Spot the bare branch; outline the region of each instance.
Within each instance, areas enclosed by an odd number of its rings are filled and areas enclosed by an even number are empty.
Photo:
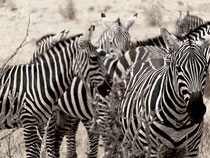
[[[12,129],[12,131],[6,135],[0,138],[0,141],[4,140],[6,138],[11,136],[16,130],[17,129]]]
[[[3,65],[1,69],[1,71],[4,71],[6,68],[8,64],[14,56],[18,53],[19,49],[21,49],[26,43],[27,38],[29,34],[30,20],[30,14],[29,16],[28,23],[25,37],[19,46],[20,47],[17,47],[14,53],[7,59],[6,60]]]

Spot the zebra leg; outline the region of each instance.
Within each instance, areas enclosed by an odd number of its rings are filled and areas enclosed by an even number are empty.
[[[98,149],[99,139],[99,135],[94,133],[90,131],[90,128],[92,124],[92,121],[90,120],[82,120],[82,122],[86,129],[88,134],[88,142],[89,146],[88,151],[88,158],[96,158],[98,154]]]
[[[66,157],[69,158],[75,158],[77,157],[76,150],[76,132],[78,128],[78,125],[80,120],[78,119],[70,118],[69,115],[66,114],[59,110],[55,110],[57,111],[53,112],[53,116],[50,122],[49,127],[47,130],[47,142],[48,156],[49,156],[53,157],[53,153],[55,157],[58,158],[60,157],[60,152],[59,154],[61,144],[64,137],[66,134],[67,146],[67,153]]]
[[[67,148],[67,153],[66,158],[75,158],[77,157],[76,148],[76,133],[78,129],[78,127],[80,120],[78,119],[69,119],[69,121],[68,121],[70,124],[70,128],[67,135],[66,134]]]
[[[58,155],[59,155],[59,150],[57,151],[56,148],[55,149],[56,136],[55,138],[56,134],[55,135],[56,131],[55,130],[56,126],[56,117],[53,113],[53,115],[49,123],[49,125],[47,129],[46,130],[47,133],[46,138],[46,146],[48,154],[48,157],[52,158],[58,158],[56,154],[57,154],[57,152],[58,152]]]
[[[41,141],[40,137],[38,135],[37,129],[38,125],[37,120],[32,116],[25,116],[21,117],[24,129],[23,131],[24,133],[24,138],[26,150],[26,157],[29,158],[38,158],[40,157]]]

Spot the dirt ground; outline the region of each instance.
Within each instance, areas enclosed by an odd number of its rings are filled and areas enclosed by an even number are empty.
[[[210,0],[170,0],[110,0],[73,0],[73,8],[75,11],[75,19],[70,19],[70,0],[38,0],[34,1],[24,0],[0,0],[0,65],[12,54],[24,39],[27,27],[28,20],[30,15],[30,26],[29,33],[26,44],[13,59],[10,64],[24,64],[29,62],[35,49],[35,42],[41,37],[46,34],[59,32],[65,29],[70,31],[74,34],[85,32],[91,24],[95,24],[96,28],[92,40],[93,43],[95,43],[105,28],[100,18],[101,13],[104,12],[112,21],[120,17],[122,22],[126,22],[128,18],[138,12],[138,17],[133,25],[130,29],[130,33],[133,41],[146,39],[160,34],[159,27],[161,26],[167,28],[171,33],[175,33],[175,22],[179,15],[179,11],[185,12],[189,10],[191,14],[196,15],[207,21],[209,20],[210,14],[209,10],[210,6]],[[80,126],[79,131],[77,134],[78,150],[77,148],[79,158],[84,158],[87,144],[87,137],[83,126]],[[6,146],[1,143],[0,153],[0,157],[6,157]],[[14,138],[14,143],[19,141],[22,142],[22,136],[19,137],[21,131],[15,133]],[[63,143],[62,150],[62,157],[65,157],[65,143]],[[209,123],[210,115],[207,111],[205,121]],[[13,157],[23,157],[24,152],[20,152],[20,155],[17,154]],[[100,148],[99,157],[102,157],[102,148]],[[210,104],[209,100],[205,97],[205,103]],[[210,151],[206,151],[205,155],[209,155]],[[206,109],[209,109],[208,104]]]

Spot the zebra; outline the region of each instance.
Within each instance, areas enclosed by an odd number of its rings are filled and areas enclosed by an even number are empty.
[[[37,50],[33,55],[33,59],[30,61],[32,62],[36,61],[36,57],[43,53],[53,45],[60,40],[66,36],[67,36],[69,32],[69,31],[66,32],[64,31],[60,33],[55,35],[56,34],[51,34],[44,36],[39,40],[37,42]],[[124,30],[124,32],[123,31],[116,31],[116,27],[113,27],[109,29],[109,31],[107,31],[106,30],[100,38],[100,43],[103,44],[102,41],[102,37],[104,41],[106,38],[110,38],[110,37],[107,36],[108,32],[112,35],[111,36],[112,39],[117,39],[117,34],[119,37],[119,32],[120,32],[121,37],[122,36],[125,31],[125,28],[121,23],[118,25],[122,25],[117,29],[122,30]],[[62,134],[66,133],[67,137],[67,144],[68,142],[68,137],[72,137],[66,132],[62,131],[64,129],[64,130],[69,129],[71,130],[71,128],[61,126],[60,124],[62,124],[66,120],[65,125],[71,126],[72,122],[73,122],[72,120],[67,118],[67,117],[64,112],[61,116],[64,118],[59,118],[59,120],[63,120],[56,125],[62,128],[63,128],[61,131],[62,135],[58,136],[60,137],[60,140],[64,135]],[[136,18],[137,14],[135,14],[134,17],[129,19],[126,25],[127,27],[126,29],[130,29],[129,28],[135,20],[134,18]],[[51,139],[53,138],[48,138],[47,140],[48,150],[49,152],[47,153],[52,153],[52,143]],[[107,19],[105,20],[105,14],[101,14],[103,15],[102,21],[106,21],[105,23],[108,25]],[[122,42],[124,42],[124,40],[122,40],[120,44],[118,40],[118,45],[123,45]],[[50,127],[48,131],[51,132],[52,127]],[[85,126],[86,126],[87,123],[83,121]],[[90,149],[90,151],[95,150],[97,149]],[[89,129],[89,125],[87,125],[87,129]],[[88,135],[91,135],[91,133],[88,132]],[[59,131],[58,128],[56,131],[60,132]],[[91,143],[90,144],[90,146],[93,146]],[[89,140],[91,141],[92,139],[90,138]],[[57,112],[60,113],[61,113],[61,111]],[[56,152],[54,153],[58,153],[60,152]],[[101,54],[100,51],[99,54]],[[59,141],[58,144],[60,144]],[[53,121],[54,117],[52,120]],[[70,123],[67,122],[69,121]],[[55,134],[58,135],[60,134]],[[57,149],[59,148],[54,148]],[[65,35],[66,33],[67,35]],[[58,155],[57,157],[59,157]],[[116,45],[115,46],[116,48]],[[77,126],[78,128],[78,125]]]
[[[106,17],[105,13],[101,13],[101,17],[102,21],[106,27],[107,28],[103,33],[98,40],[95,45],[95,46],[100,49],[98,51],[100,52],[101,56],[108,54],[112,54],[115,55],[120,56],[130,48],[131,40],[131,38],[129,32],[128,32],[130,27],[133,25],[136,19],[138,14],[136,13],[131,17],[130,17],[124,25],[121,22],[119,17],[116,21],[112,22]]]
[[[76,77],[75,77],[72,82],[71,84],[65,92],[59,99],[57,105],[60,109],[60,112],[65,114],[63,114],[58,116],[57,118],[62,120],[59,122],[57,122],[56,129],[57,127],[56,131],[60,134],[55,134],[59,136],[59,140],[58,138],[55,144],[56,144],[54,149],[58,155],[56,156],[59,157],[59,149],[62,139],[62,138],[65,134],[67,137],[67,155],[70,157],[76,157],[77,153],[76,152],[75,137],[79,122],[81,120],[85,127],[88,133],[89,148],[90,152],[89,153],[89,157],[97,157],[98,141],[98,135],[97,135],[90,131],[91,126],[93,125],[92,120],[94,116],[94,109],[93,105],[88,103],[88,95],[85,88],[84,84],[80,78]],[[163,49],[156,47],[158,48],[152,47],[142,47],[138,49],[140,56],[136,57],[134,61],[140,59],[146,59],[150,54],[153,58],[155,53],[151,53],[151,51],[163,51]],[[106,57],[103,61],[103,62],[105,66],[110,66],[110,62],[106,62]],[[111,78],[113,74],[108,70],[107,71]],[[116,61],[115,58],[107,58],[107,60],[112,59],[112,60]],[[112,64],[112,69],[114,69],[116,64]],[[134,52],[131,51],[131,55],[132,53],[134,56]],[[145,55],[141,56],[142,53],[145,53]],[[60,116],[62,117],[64,118],[60,118]],[[121,57],[124,58],[124,56]]]
[[[118,64],[117,68],[119,67],[119,70],[118,70],[120,73],[120,68],[122,72],[122,67],[126,65],[131,65],[131,62],[129,64],[129,62],[125,64],[126,63],[122,63],[122,62],[126,62],[130,60],[130,61],[135,62],[134,61],[139,59],[144,58],[144,57],[140,55],[146,51],[144,50],[149,50],[151,51],[147,54],[148,53],[145,53],[145,58],[146,57],[148,57],[148,54],[152,54],[151,55],[150,57],[154,56],[157,57],[156,54],[160,54],[162,51],[163,53],[164,54],[159,56],[164,56],[168,53],[167,50],[162,49],[164,48],[160,48],[159,49],[159,50],[155,52],[155,49],[157,50],[159,48],[152,49],[154,48],[149,48],[145,49],[144,47],[137,47],[139,48],[135,48],[129,51],[128,50],[128,54],[124,56],[121,60],[118,60],[121,62],[119,62],[121,66],[120,67]],[[81,88],[80,90],[76,89],[70,91],[75,92],[75,93],[76,94],[71,96],[74,96],[75,98],[79,97],[77,96],[74,95],[82,94],[83,94]],[[115,65],[116,64],[110,64],[110,63],[108,60],[107,64],[105,62],[105,65]],[[71,97],[69,96],[65,98],[66,102],[68,102],[68,100],[67,99]],[[76,85],[78,86],[73,86],[71,87],[78,88],[80,84]],[[139,56],[139,57],[134,55],[138,54]],[[83,96],[83,98],[87,97],[88,96]],[[111,61],[113,61],[111,57],[110,60]],[[127,69],[125,67],[123,71]],[[87,116],[91,118],[91,115]],[[77,129],[77,125],[76,128],[74,129]],[[139,53],[136,52],[140,51],[139,52]],[[85,105],[85,103],[82,104]],[[80,117],[82,118],[83,117],[79,116]],[[76,84],[76,79],[75,82]],[[92,108],[91,106],[90,109]],[[75,147],[74,150],[75,152]],[[163,41],[162,43],[164,43]],[[165,48],[167,47],[163,47]],[[128,58],[129,56],[129,60]],[[115,63],[114,61],[113,63]],[[112,70],[111,68],[110,70]],[[80,87],[82,87],[81,85]],[[82,99],[84,100],[86,99]],[[86,107],[88,107],[87,105]],[[72,146],[74,146],[73,144]],[[82,93],[79,93],[80,92]]]
[[[56,109],[54,113],[55,116],[52,117],[49,124],[47,131],[48,132],[46,142],[48,154],[52,155],[52,153],[55,154],[55,157],[59,157],[59,150],[60,144],[64,135],[68,136],[67,137],[66,142],[67,140],[67,156],[73,157],[76,156],[71,154],[71,153],[75,153],[71,151],[75,151],[76,154],[76,148],[74,147],[75,143],[71,143],[76,141],[71,139],[76,137],[75,136],[78,126],[78,124],[80,120],[76,119],[77,118],[72,119],[65,113],[60,110]],[[71,36],[69,36],[69,31],[63,31],[56,34],[49,34],[44,36],[37,41],[37,49],[32,58],[31,63],[34,63],[38,60],[35,58],[39,58],[40,55],[44,53],[58,42],[61,40],[64,40],[70,38],[75,38]],[[97,146],[95,147],[94,143],[90,142],[93,141],[95,142],[94,138],[93,140],[95,134],[92,134],[89,130],[90,125],[89,125],[87,121],[83,120],[82,121],[83,123],[87,129],[89,138],[89,141],[90,151],[89,155],[96,155],[90,152],[97,152]],[[85,96],[85,101],[87,101],[88,97],[89,96]],[[88,93],[86,89],[85,91],[87,93]],[[54,122],[55,124],[56,122],[56,128],[55,126]],[[73,98],[77,98],[77,95],[76,97]],[[74,83],[73,81],[72,84]]]
[[[26,149],[26,157],[39,157],[40,147],[41,143],[37,131],[42,129],[47,120],[51,117],[53,106],[58,99],[69,85],[73,77],[78,74],[82,75],[87,83],[99,90],[102,86],[106,85],[104,72],[102,72],[103,66],[96,51],[96,47],[90,43],[90,37],[95,27],[91,26],[88,33],[83,35],[78,36],[73,39],[69,39],[58,42],[51,48],[37,58],[35,63],[11,66],[2,76],[0,80],[1,86],[0,92],[1,92],[0,98],[1,102],[1,116],[3,113],[6,117],[9,110],[9,103],[8,94],[10,92],[16,96],[15,105],[13,114],[19,113],[22,125],[24,128],[24,137]],[[3,128],[14,127],[10,120],[5,120]]]
[[[191,15],[188,10],[185,16],[183,16],[183,15],[181,11],[180,10],[180,14],[179,17],[176,22],[176,35],[179,36],[184,36],[188,33],[189,33],[190,30],[193,30],[199,26],[206,23],[205,22],[205,21],[199,17],[194,15]]]
[[[180,152],[186,157],[193,157],[197,156],[199,143],[201,138],[202,132],[203,117],[206,110],[202,97],[208,65],[206,58],[202,52],[205,47],[209,46],[204,43],[197,45],[195,41],[191,40],[183,42],[178,41],[174,36],[170,35],[166,29],[161,28],[161,33],[165,42],[171,50],[169,58],[163,59],[168,61],[169,63],[156,69],[150,63],[154,62],[158,64],[160,60],[153,61],[149,59],[145,61],[139,61],[133,64],[133,68],[129,74],[129,78],[126,82],[126,90],[121,104],[122,112],[121,120],[123,129],[122,130],[126,138],[124,145],[132,152],[139,151],[136,153],[131,153],[139,157],[143,157],[147,155],[149,157],[157,157],[161,155],[165,157],[177,157]]]
[[[58,42],[69,38],[73,38],[73,36],[70,34],[70,30],[64,30],[60,32],[55,34],[54,33],[48,34],[44,36],[43,36],[38,40],[36,42],[36,51],[34,52],[31,60],[30,63],[33,63],[38,56],[43,53],[50,49],[52,47]],[[79,35],[80,35],[82,34],[78,34],[79,37]],[[75,36],[74,37],[76,37],[77,35]]]
[[[134,23],[137,16],[137,14],[136,14],[128,20],[125,26],[122,25],[119,18],[111,25],[108,23],[110,23],[108,19],[106,17],[104,13],[102,13],[101,16],[102,16],[102,20],[104,23],[108,28],[103,34],[98,41],[96,45],[98,47],[103,49],[105,48],[103,41],[105,41],[109,40],[111,44],[112,43],[115,45],[109,45],[109,50],[112,49],[112,53],[114,51],[116,52],[117,47],[119,47],[123,49],[122,50],[126,49],[122,47],[129,45],[130,40],[130,36],[128,32],[128,30],[133,24]],[[37,44],[38,48],[36,53],[34,53],[35,58],[38,54],[39,54],[46,51],[44,50],[49,47],[50,44],[54,44],[56,42],[52,42],[51,38],[55,38],[56,40],[54,41],[58,41],[58,38],[56,39],[54,34],[50,34],[40,39],[37,43],[42,43],[38,45]],[[65,126],[67,124],[71,127],[72,121],[71,119],[69,124],[68,121],[70,119],[61,119],[63,123],[64,120],[66,120]],[[104,50],[102,51],[99,49],[100,50],[99,54],[103,54],[101,52],[102,52],[106,52]],[[119,40],[122,36],[124,40]],[[63,114],[64,118],[66,118],[68,117],[64,115],[66,114]],[[61,131],[62,135],[63,134],[66,133]],[[67,135],[67,143],[68,141],[68,133]],[[44,46],[44,48],[42,51],[42,46]],[[89,125],[87,125],[87,130],[89,127]],[[86,123],[83,121],[85,126]],[[50,144],[53,142],[49,141]],[[51,148],[51,145],[48,146]],[[52,151],[52,149],[48,150],[51,151]],[[58,37],[62,35],[62,34],[58,36]],[[63,137],[63,135],[59,138]],[[91,149],[90,149],[91,151],[93,150]],[[66,129],[65,127],[63,128]],[[70,129],[72,128],[67,128]],[[90,145],[91,147],[91,142]]]
[[[108,46],[104,47],[105,46],[103,42],[109,40],[111,44],[112,43],[114,44],[113,46],[109,45],[109,50],[111,49],[116,51],[116,47],[119,47],[123,49],[121,50],[126,50],[128,45],[129,45],[130,40],[130,36],[128,32],[128,30],[133,24],[134,23],[137,16],[137,14],[136,14],[128,20],[125,26],[121,24],[120,19],[116,20],[112,25],[110,25],[110,21],[107,19],[105,14],[103,13],[100,15],[102,16],[102,20],[107,27],[108,28],[103,34],[98,41],[96,45],[100,48],[106,48],[107,49],[102,51],[100,52],[104,52],[107,50]],[[56,34],[51,34],[44,36],[39,40],[37,42],[37,50],[33,55],[33,59],[30,61],[32,62],[36,61],[36,57],[45,52],[46,52],[46,50],[53,46],[57,42],[63,38],[65,39],[69,32],[69,31],[66,32],[64,31],[60,33],[55,35]],[[52,142],[49,140],[53,138],[49,138],[46,140],[50,142],[47,142],[49,153],[52,153]],[[64,115],[66,114],[62,114],[63,119],[59,118],[62,122],[68,117]],[[69,127],[70,125],[71,127],[72,121],[71,119],[69,124],[68,121],[70,119],[66,119],[67,120],[65,124],[66,125],[67,123]],[[122,36],[124,40],[119,40]],[[64,134],[66,132],[64,132],[62,131],[60,132]],[[101,53],[99,52],[99,54],[103,54]],[[67,137],[67,141],[68,143],[68,139]],[[61,111],[57,112],[60,113]],[[88,127],[86,128],[89,128],[89,124]],[[51,129],[52,127],[48,128]],[[64,129],[66,129],[65,126]],[[67,129],[72,129],[70,128],[69,128]],[[54,117],[52,120],[53,121]],[[67,136],[68,138],[68,133]]]
[[[146,46],[147,47],[140,46],[136,48],[134,48],[125,53],[125,54],[120,60],[116,59],[115,58],[113,62],[113,58],[107,58],[107,60],[104,60],[105,66],[110,76],[115,76],[112,78],[121,78],[122,76],[130,65],[132,65],[132,63],[140,59],[144,59],[150,57],[162,57],[167,55],[169,51],[169,48],[166,46],[158,48],[159,46],[158,44],[158,47],[155,47],[155,43],[152,43],[152,40],[148,40],[148,45],[149,45],[151,42],[153,46]],[[75,79],[75,84],[77,82],[78,84],[74,86],[73,86],[69,89],[72,89],[71,92],[75,92],[74,96],[73,94],[72,97],[78,98],[78,94],[84,94],[86,93],[82,93],[82,87],[79,81],[76,81],[80,79]],[[191,31],[191,32],[186,39],[190,37],[191,36],[198,36],[194,33],[198,33],[197,29],[195,32],[193,31]],[[84,101],[83,107],[86,107],[88,107],[88,108],[87,109],[91,109],[88,111],[91,111],[92,107],[90,107],[87,106],[87,102],[85,106],[85,102]],[[69,102],[67,98],[72,98],[69,96],[62,100],[65,100],[65,102]],[[80,97],[85,101],[85,100],[86,96]],[[66,105],[61,100],[60,104],[64,104],[62,106]],[[79,106],[78,104],[71,108],[74,109],[74,107]],[[81,106],[81,107],[78,108],[84,109],[86,109]],[[200,28],[202,32],[203,26]],[[197,41],[201,40],[198,37]],[[87,116],[91,118],[91,115],[89,115]],[[202,38],[206,38],[207,37],[203,36]],[[209,35],[207,34],[201,34],[203,35]],[[76,114],[70,114],[74,116]],[[159,39],[163,40],[162,37]],[[73,149],[74,149],[75,152],[75,146]],[[81,118],[83,117],[79,116],[77,117],[81,117]],[[76,126],[75,131],[77,128]],[[77,88],[80,87],[80,89]],[[68,103],[71,104],[71,102]],[[69,114],[71,113],[70,111]],[[111,65],[111,69],[110,67]]]

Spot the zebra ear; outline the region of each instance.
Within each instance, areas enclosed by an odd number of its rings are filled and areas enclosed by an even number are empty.
[[[84,33],[83,40],[90,41],[91,37],[92,37],[92,33],[95,29],[95,25],[91,25],[90,28],[89,28],[87,33],[85,35]]]
[[[136,13],[131,17],[129,18],[125,25],[125,26],[127,29],[128,31],[129,29],[133,24],[135,21],[137,17],[138,13]]]
[[[161,27],[160,30],[163,40],[166,45],[167,48],[173,50],[177,50],[180,46],[181,43],[179,41],[175,36],[169,33],[166,29]]]
[[[52,37],[52,41],[54,44],[58,42],[59,41],[67,39],[70,37],[70,30],[66,30],[68,31],[64,30],[56,34]]]
[[[106,17],[105,13],[101,13],[101,19],[105,26],[109,29],[111,29],[112,22],[111,24],[110,20]]]

